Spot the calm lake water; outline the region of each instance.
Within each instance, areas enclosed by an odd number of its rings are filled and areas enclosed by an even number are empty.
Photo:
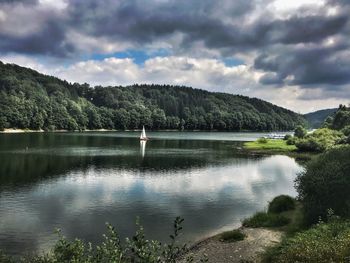
[[[0,134],[0,248],[13,255],[20,255],[29,252],[47,250],[56,241],[55,228],[61,228],[64,235],[70,238],[78,237],[93,242],[99,242],[105,230],[105,221],[116,226],[122,238],[135,232],[135,218],[139,216],[149,238],[154,238],[166,241],[171,230],[173,219],[177,216],[185,217],[183,240],[193,242],[207,236],[239,225],[242,219],[265,207],[270,199],[279,194],[296,195],[293,185],[296,174],[303,169],[293,158],[279,155],[265,157],[243,154],[238,149],[244,141],[254,140],[263,135],[259,133],[174,132],[159,132],[147,133],[153,139],[144,144],[140,144],[138,132],[107,132],[103,133],[62,133]]]

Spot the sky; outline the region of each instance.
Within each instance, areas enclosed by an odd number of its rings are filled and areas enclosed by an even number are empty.
[[[182,85],[208,90],[257,97],[300,113],[304,113],[320,109],[336,107],[350,102],[350,0],[191,0],[4,0],[0,0],[0,60],[6,63],[14,63],[74,82],[105,86],[130,85],[137,83],[148,83]]]

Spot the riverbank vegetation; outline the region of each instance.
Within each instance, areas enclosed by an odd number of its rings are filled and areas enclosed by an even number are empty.
[[[247,142],[243,145],[245,149],[263,152],[279,153],[280,152],[285,153],[296,152],[321,153],[333,148],[334,146],[341,145],[345,145],[350,143],[350,108],[343,105],[340,105],[337,111],[331,116],[326,119],[322,127],[314,131],[308,133],[306,129],[302,126],[297,126],[294,132],[294,136],[288,135],[285,136],[284,140],[280,139],[275,140],[271,139],[261,138],[253,142]]]
[[[350,143],[350,108],[344,105],[340,105],[337,111],[331,116],[326,119],[322,126],[322,128],[318,129],[311,133],[300,136],[296,136],[297,134],[294,136],[297,137],[294,141],[296,146],[299,151],[318,152],[323,152],[337,145],[342,145]]]
[[[30,69],[11,64],[0,63],[0,130],[7,128],[12,128],[38,130],[42,129],[46,131],[55,130],[114,129],[140,129],[144,124],[147,129],[172,129],[236,131],[245,130],[259,131],[264,130],[290,130],[301,124],[305,123],[303,116],[259,99],[242,96],[220,93],[216,93],[180,86],[158,85],[142,85],[106,87],[97,86],[92,88],[87,84],[69,83],[54,77],[44,75]]]
[[[344,145],[342,146],[336,146],[317,156],[307,163],[305,170],[296,178],[296,187],[298,194],[298,201],[301,205],[302,219],[302,223],[286,236],[280,244],[267,250],[263,257],[266,262],[347,262],[350,255],[350,208],[349,204],[350,196],[349,192],[350,186],[350,145]]]

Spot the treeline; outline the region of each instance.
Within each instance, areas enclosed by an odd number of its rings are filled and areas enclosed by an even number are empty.
[[[91,87],[87,84],[70,83],[51,76],[47,76],[30,69],[11,64],[0,63],[0,129],[8,128],[56,130],[117,129],[138,129],[145,125],[148,129],[227,130],[239,131],[244,130],[265,131],[278,130],[292,130],[298,125],[305,125],[305,119],[300,115],[259,99],[221,93],[216,93],[180,86],[158,85],[140,85],[108,87]]]

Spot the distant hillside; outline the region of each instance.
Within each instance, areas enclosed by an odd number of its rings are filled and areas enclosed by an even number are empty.
[[[159,85],[142,85],[107,87],[91,87],[87,84],[72,84],[54,77],[41,74],[33,70],[12,64],[4,64],[0,62],[0,128],[22,128],[52,130],[60,129],[73,130],[96,129],[138,129],[144,125],[149,129],[168,129],[233,130],[237,131],[242,130],[292,130],[295,126],[306,122],[301,115],[256,98],[220,93],[215,93],[202,90],[179,86]]]
[[[328,116],[332,115],[336,112],[338,108],[331,108],[333,109],[328,109],[320,110],[313,112],[305,114],[304,116],[308,123],[311,128],[317,128],[321,127],[323,123]]]

